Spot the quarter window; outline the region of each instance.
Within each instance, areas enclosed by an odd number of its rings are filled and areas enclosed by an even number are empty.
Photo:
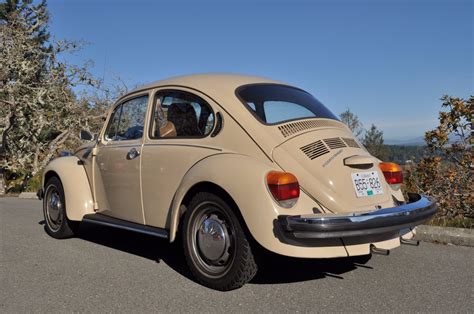
[[[147,107],[148,96],[142,96],[127,101],[117,107],[112,114],[109,126],[105,136],[106,140],[110,140],[117,141],[138,139],[142,138]]]
[[[150,138],[194,137],[205,137],[211,132],[214,125],[214,114],[210,106],[203,100],[199,97],[185,92],[175,91],[168,91],[164,92],[159,92],[155,97],[153,111],[152,126],[150,130]]]

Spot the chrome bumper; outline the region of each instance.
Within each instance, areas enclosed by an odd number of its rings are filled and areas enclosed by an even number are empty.
[[[367,213],[355,213],[348,215],[320,215],[290,216],[284,215],[278,216],[278,223],[285,234],[290,235],[295,238],[308,239],[314,238],[317,239],[344,238],[400,232],[401,230],[414,227],[428,220],[436,213],[437,207],[433,199],[419,194],[409,193],[409,202],[400,206],[396,207],[382,209]]]

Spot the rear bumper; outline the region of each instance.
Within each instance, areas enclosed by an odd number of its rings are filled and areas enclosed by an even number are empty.
[[[422,195],[411,193],[409,196],[409,202],[400,206],[396,207],[382,209],[367,213],[355,213],[348,215],[306,215],[290,216],[284,215],[278,216],[278,223],[284,234],[293,238],[308,239],[317,239],[348,238],[391,233],[398,232],[404,229],[412,228],[430,219],[436,212],[437,208],[434,199]]]

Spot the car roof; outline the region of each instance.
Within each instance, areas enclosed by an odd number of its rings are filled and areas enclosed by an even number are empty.
[[[156,81],[151,83],[140,86],[124,95],[122,98],[134,93],[144,90],[167,86],[179,86],[192,88],[207,94],[208,93],[212,94],[217,91],[220,93],[227,93],[231,92],[233,94],[237,88],[243,85],[252,84],[264,83],[288,85],[288,84],[262,77],[235,74],[215,73],[209,73],[207,74],[197,74],[173,77],[168,79]]]
[[[174,77],[167,79],[158,81],[143,85],[129,92],[118,99],[110,109],[110,111],[125,99],[132,97],[137,93],[151,90],[155,88],[168,88],[181,87],[190,89],[201,93],[210,98],[220,106],[225,107],[225,110],[235,118],[239,120],[245,119],[248,114],[248,110],[243,106],[241,102],[236,96],[236,89],[242,86],[252,84],[275,84],[289,86],[291,85],[278,81],[262,77],[236,74],[212,73],[207,74],[198,74]]]

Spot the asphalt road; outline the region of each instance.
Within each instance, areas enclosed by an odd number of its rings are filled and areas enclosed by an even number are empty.
[[[242,288],[231,292],[217,292],[201,286],[192,280],[186,269],[179,245],[170,245],[166,241],[151,237],[99,226],[85,225],[81,227],[81,237],[67,240],[56,240],[46,235],[43,229],[43,220],[40,201],[0,197],[0,313],[37,312],[143,312],[147,311],[178,312],[280,312],[285,311],[298,312],[350,312],[375,311],[472,312],[474,305],[474,248],[422,243],[420,247],[403,246],[391,252],[389,257],[375,255],[365,265],[346,259],[320,261],[284,258],[273,256],[267,259],[261,267],[262,271],[253,281]]]

